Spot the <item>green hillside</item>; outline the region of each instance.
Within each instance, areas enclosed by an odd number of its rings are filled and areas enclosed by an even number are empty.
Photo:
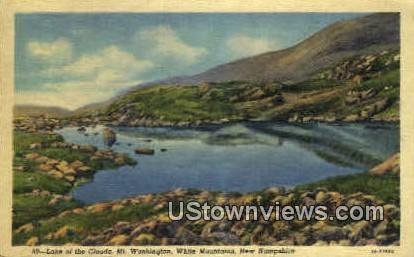
[[[346,59],[337,65],[329,69],[324,69],[314,74],[307,80],[293,84],[283,84],[276,82],[251,82],[235,81],[219,83],[207,83],[191,85],[159,85],[138,89],[119,98],[99,113],[98,118],[111,121],[121,125],[142,126],[196,125],[248,120],[280,120],[297,122],[318,121],[354,121],[377,120],[394,121],[399,119],[399,52],[385,52],[375,55],[364,55]]]

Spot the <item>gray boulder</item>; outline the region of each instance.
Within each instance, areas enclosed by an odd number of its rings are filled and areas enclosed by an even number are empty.
[[[103,131],[103,138],[104,144],[110,147],[116,142],[116,134],[113,130],[109,128],[105,128]]]

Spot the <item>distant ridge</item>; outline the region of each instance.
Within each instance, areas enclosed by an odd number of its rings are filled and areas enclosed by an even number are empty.
[[[235,81],[250,82],[277,82],[281,84],[292,84],[304,81],[319,71],[337,65],[347,58],[370,54],[378,54],[384,51],[398,51],[400,47],[400,18],[398,13],[378,13],[361,17],[337,22],[330,25],[297,44],[285,49],[261,54],[220,65],[201,73],[191,76],[181,76],[140,84],[132,87],[104,102],[89,104],[74,111],[73,115],[82,115],[86,113],[96,113],[104,110],[114,102],[142,88],[158,85],[181,85],[200,84],[204,82],[211,82],[215,83]]]
[[[399,27],[399,13],[379,13],[344,21],[340,21],[330,25],[294,46],[283,50],[270,52],[242,59],[229,63],[217,66],[202,73],[193,76],[181,77],[176,77],[159,81],[151,84],[189,84],[205,82],[248,81],[261,81],[298,82],[303,80],[313,73],[321,69],[334,65],[345,58],[357,55],[371,53],[376,53],[386,50],[395,50],[399,49],[400,34]]]
[[[70,110],[59,107],[40,106],[32,105],[15,105],[14,108],[14,115],[17,116],[37,116],[46,115],[50,117],[64,117],[71,114]]]

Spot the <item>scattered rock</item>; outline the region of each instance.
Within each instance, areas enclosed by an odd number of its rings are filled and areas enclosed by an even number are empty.
[[[58,165],[56,165],[57,170],[61,171],[61,172],[65,173],[65,171],[69,170],[73,171],[73,169],[67,164],[69,163],[65,161],[61,161]]]
[[[30,238],[26,241],[26,246],[35,246],[39,244],[39,238],[35,236]]]
[[[376,166],[369,171],[371,173],[370,174],[378,176],[390,173],[393,174],[399,174],[400,170],[400,154],[398,153],[393,155],[386,160],[380,164]]]
[[[112,208],[112,205],[109,203],[100,203],[92,205],[87,208],[91,213],[97,213],[102,212],[108,210]]]
[[[117,235],[110,239],[110,242],[109,240],[108,245],[115,246],[126,245],[128,243],[129,237],[127,235],[121,234],[119,235]]]
[[[398,218],[400,214],[400,209],[396,206],[392,204],[387,204],[383,206],[384,212],[384,216],[390,220]]]
[[[48,159],[49,161],[48,157],[42,156],[39,157],[34,160],[35,162],[40,164],[47,163]]]
[[[30,144],[29,148],[33,150],[36,149],[41,149],[42,148],[42,144],[40,143],[32,143],[34,144]]]
[[[59,229],[53,234],[53,238],[56,239],[64,238],[71,235],[75,234],[75,231],[69,227],[68,226],[64,226]]]
[[[15,232],[18,233],[26,233],[31,232],[34,228],[33,224],[32,223],[28,223],[24,225],[23,225],[18,228],[17,228]]]
[[[267,188],[264,192],[266,194],[270,194],[274,196],[284,194],[285,192],[285,188],[281,187],[271,187]]]
[[[61,201],[64,200],[63,196],[61,195],[56,195],[49,201],[48,205],[53,205],[51,206],[55,205]]]
[[[46,172],[48,172],[54,169],[55,168],[51,165],[45,164],[43,163],[38,166],[38,167],[41,171]]]
[[[111,209],[113,211],[117,211],[124,208],[125,206],[121,204],[114,204]]]
[[[76,179],[74,176],[68,175],[69,176],[64,176],[64,179],[68,181],[69,182],[73,183]]]
[[[34,161],[32,160],[35,160],[41,156],[37,153],[28,153],[30,154],[26,154],[25,157],[26,159]]]
[[[106,145],[110,147],[116,142],[116,134],[113,130],[109,128],[105,128],[103,131],[103,140],[105,144]]]
[[[146,148],[137,148],[136,150],[135,148],[135,153],[137,154],[148,155],[152,155],[156,152],[152,149]]]
[[[81,214],[85,212],[84,209],[80,208],[76,208],[71,211],[75,214]]]
[[[343,240],[339,240],[338,245],[341,246],[351,246],[352,244],[350,240],[344,239]]]
[[[347,231],[344,229],[340,227],[339,227],[327,225],[324,226],[315,232],[315,236],[317,239],[326,241],[337,240],[346,239],[347,235]]]
[[[79,145],[79,150],[80,150],[84,152],[93,153],[97,151],[97,147],[94,146],[89,144],[82,144],[84,145]]]
[[[326,202],[329,199],[330,195],[323,191],[320,191],[316,194],[315,199],[316,203],[321,204]]]
[[[372,227],[370,223],[367,221],[363,220],[363,221],[356,222],[350,225],[347,225],[347,229],[348,228],[350,232],[348,237],[352,242],[356,242],[362,238],[367,237],[365,238],[369,238],[373,235],[371,235],[372,231]]]
[[[114,160],[114,162],[118,165],[123,165],[127,162],[126,161],[124,156],[117,156]]]
[[[153,244],[154,240],[155,240],[155,236],[153,234],[147,233],[143,233],[139,235],[132,240],[132,245],[149,245]]]
[[[380,235],[386,234],[388,229],[389,222],[388,220],[384,220],[378,224],[374,229],[374,236],[377,237]]]
[[[63,173],[59,171],[55,170],[51,170],[53,171],[48,172],[49,175],[56,178],[60,179],[64,177]]]
[[[84,163],[78,160],[74,161],[68,165],[73,169],[76,170],[80,167],[84,166]]]
[[[347,116],[344,118],[345,123],[346,122],[355,122],[359,120],[360,120],[359,115],[357,114],[352,114]]]
[[[319,240],[312,245],[314,246],[328,246],[329,245],[328,242],[321,240]]]
[[[92,171],[92,170],[93,169],[88,166],[82,166],[78,168],[77,171],[81,173],[88,173]]]

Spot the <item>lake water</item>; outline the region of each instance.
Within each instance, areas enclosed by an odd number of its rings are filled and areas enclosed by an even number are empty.
[[[399,150],[399,127],[393,125],[359,124],[334,125],[322,124],[296,125],[271,123],[247,123],[218,127],[210,127],[201,129],[153,128],[131,128],[117,127],[112,129],[117,132],[117,144],[112,147],[115,151],[127,153],[138,161],[137,166],[126,166],[115,169],[98,171],[90,182],[75,188],[72,193],[76,199],[89,203],[117,199],[133,195],[170,191],[179,187],[212,190],[245,192],[258,190],[272,186],[292,186],[315,181],[328,177],[364,171]],[[74,128],[65,128],[58,131],[67,141],[80,144],[92,144],[100,148],[105,148],[101,133],[103,127],[87,128],[88,137]],[[155,149],[155,154],[150,156],[134,154],[134,150],[139,147]],[[165,152],[160,151],[167,148]]]

